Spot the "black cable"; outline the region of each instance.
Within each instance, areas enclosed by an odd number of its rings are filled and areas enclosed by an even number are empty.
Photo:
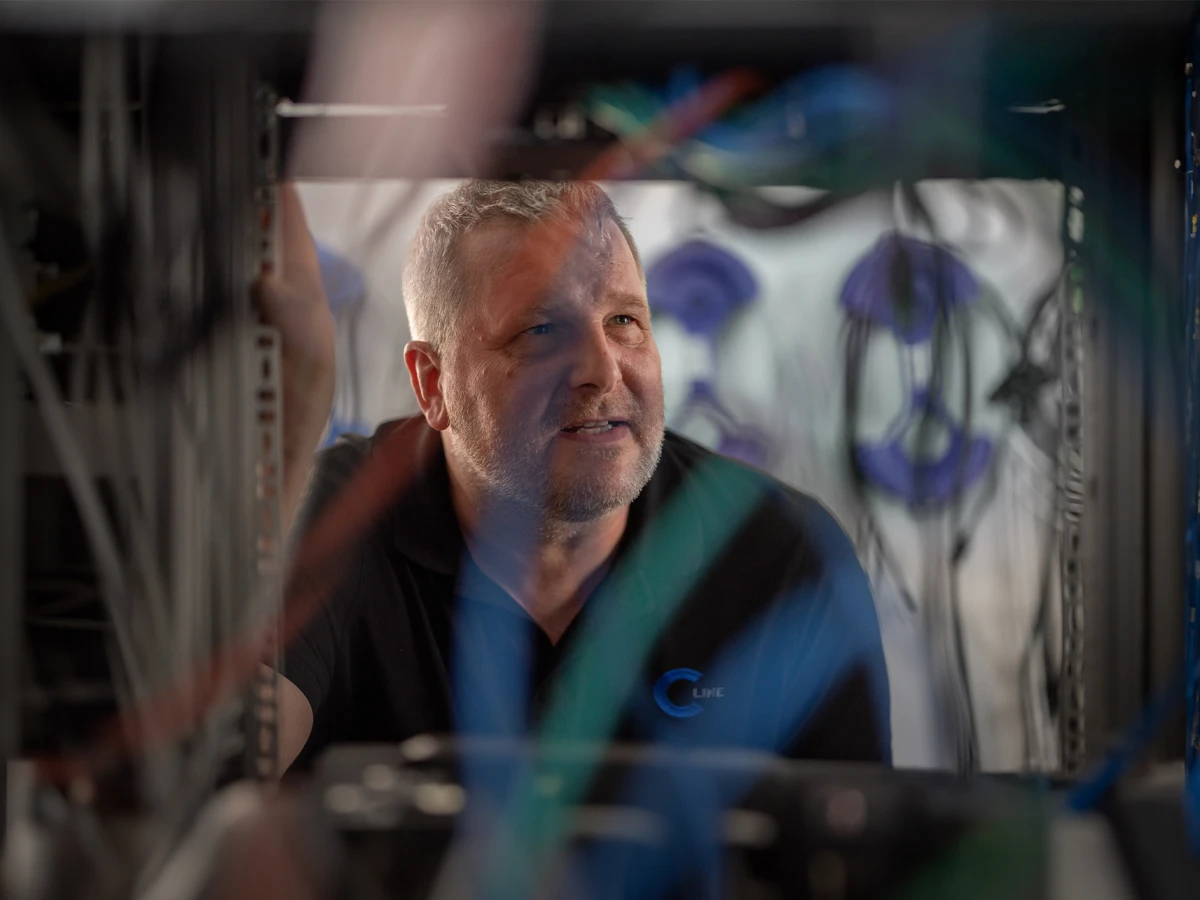
[[[1061,273],[1051,290],[1036,301],[1029,320],[1023,327],[1018,328],[1015,323],[1007,330],[1018,346],[1018,359],[1008,369],[1009,374],[1017,371],[1023,363],[1028,362],[1030,344],[1036,327],[1048,304],[1057,294],[1061,280]],[[955,553],[962,556],[967,551],[972,537],[980,524],[998,489],[998,477],[994,465],[989,471],[984,489],[977,499],[967,525],[959,529],[955,537]],[[994,390],[989,399],[991,403],[1005,403],[1001,393],[1009,376],[1005,376],[1000,388]],[[1007,446],[1012,427],[1006,429],[995,443],[1001,449]],[[990,301],[988,307],[998,311],[1003,307],[985,292]],[[1055,378],[1060,377],[1057,362],[1053,370],[1048,370]],[[1019,416],[1014,416],[1022,427],[1026,424]]]
[[[958,672],[962,685],[968,729],[969,751],[969,771],[978,770],[980,748],[974,699],[971,687],[962,619],[961,596],[958,587],[959,570],[965,555],[958,553],[957,545],[952,553],[949,577],[951,594],[950,605]],[[964,357],[964,430],[969,442],[973,400],[972,391],[972,375],[969,351],[969,337],[966,318],[960,315],[957,319],[961,334]],[[961,526],[961,513],[964,500],[962,482],[965,477],[967,458],[965,454],[960,458],[956,485],[953,495],[951,519],[952,533],[957,539]],[[991,469],[996,472],[996,462],[993,458]]]
[[[1047,701],[1053,716],[1057,705],[1055,692],[1051,679],[1051,662],[1049,658],[1049,646],[1045,639],[1045,629],[1049,615],[1052,579],[1051,574],[1054,555],[1054,541],[1047,541],[1043,549],[1043,553],[1038,605],[1020,659],[1020,669],[1022,686],[1021,697],[1023,714],[1026,722],[1025,735],[1026,760],[1034,759],[1031,742],[1036,712],[1032,707],[1028,693],[1029,680],[1034,652],[1041,640],[1045,659]],[[1057,459],[1053,470],[1058,471]],[[1054,510],[1057,514],[1057,503]]]
[[[918,606],[900,573],[901,569],[895,562],[894,557],[872,512],[868,497],[867,479],[857,458],[860,377],[865,366],[866,354],[874,327],[871,321],[854,316],[848,323],[845,337],[846,357],[843,400],[843,422],[844,442],[850,474],[851,486],[870,537],[879,555],[882,566],[899,588],[904,606],[912,613],[918,612]]]
[[[972,695],[967,668],[958,586],[958,572],[961,559],[952,552],[948,564],[949,595],[947,599],[953,668],[957,682],[954,692],[957,704],[961,704],[956,731],[959,744],[958,762],[961,768],[968,772],[976,770],[978,754]],[[940,399],[943,393],[946,359],[951,348],[950,327],[950,312],[946,303],[943,264],[942,258],[936,251],[933,257],[935,310],[930,379],[927,391],[931,397]],[[917,427],[915,458],[925,458],[935,423],[930,404],[927,404]],[[949,502],[952,534],[957,530],[958,514],[965,457],[960,457]],[[968,394],[965,404],[963,431],[970,438],[970,399]],[[934,237],[932,222],[926,219],[930,235]],[[922,486],[917,484],[917,496],[925,496]],[[969,371],[969,355],[964,351],[964,356]],[[935,237],[931,244],[940,250]],[[913,207],[920,209],[918,199]],[[964,381],[969,390],[969,377]]]
[[[226,256],[218,249],[223,242],[217,224],[212,202],[203,190],[199,188],[200,208],[197,231],[192,234],[196,238],[195,253],[199,258],[201,288],[196,307],[172,316],[168,312],[182,306],[167,288],[157,293],[159,315],[168,320],[163,330],[167,335],[159,347],[143,354],[141,361],[151,377],[160,378],[172,376],[184,361],[209,342],[222,324],[231,318],[234,307],[233,298],[224,286],[230,283]]]
[[[891,569],[907,606],[915,612],[917,606],[899,574],[882,534],[870,511],[865,478],[857,459],[857,433],[860,381],[872,328],[870,321],[853,317],[847,329],[844,425],[852,485],[885,567]],[[951,627],[955,656],[955,666],[960,684],[959,701],[965,705],[966,736],[960,735],[959,761],[969,769],[974,768],[977,758],[977,739],[973,701],[967,676],[963,635],[956,588],[957,560],[951,560]],[[930,397],[941,397],[948,320],[952,312],[946,298],[944,259],[935,252],[935,320],[932,369],[928,390]],[[898,296],[907,296],[913,288],[912,260],[899,242],[892,276]],[[920,412],[916,444],[918,457],[928,446],[935,422],[932,405],[928,402]],[[967,371],[964,381],[964,430],[969,434],[972,405],[969,354],[963,344]],[[909,185],[905,193],[925,222],[931,234],[935,235],[931,218]],[[926,496],[922,484],[916,484],[917,498]],[[959,460],[959,480],[963,478],[965,460]],[[970,340],[959,315],[964,343]],[[960,502],[960,490],[955,492],[955,503]],[[934,248],[942,249],[935,236]],[[917,469],[918,478],[922,477],[921,470]]]
[[[805,203],[794,204],[782,204],[772,201],[753,189],[734,190],[702,181],[697,183],[697,188],[718,200],[724,208],[729,219],[740,226],[753,230],[769,230],[791,227],[808,222],[825,213],[860,195],[859,193],[824,193]]]
[[[1051,528],[1051,537],[1046,543],[1043,552],[1040,594],[1038,607],[1021,655],[1021,666],[1023,685],[1028,679],[1027,673],[1032,663],[1032,656],[1040,642],[1044,658],[1046,681],[1045,685],[1047,705],[1052,716],[1056,715],[1059,706],[1058,687],[1059,680],[1054,668],[1050,645],[1046,638],[1045,631],[1049,618],[1056,529]],[[1066,274],[1065,265],[1051,290],[1035,304],[1024,332],[1021,350],[1022,361],[1028,361],[1029,348],[1036,330],[1051,301],[1060,295],[1062,282]],[[1056,454],[1051,454],[1052,474],[1052,484],[1057,485],[1060,473],[1060,460]],[[1057,352],[1053,361],[1053,373],[1057,380],[1062,378]],[[1056,518],[1060,513],[1056,490],[1056,499],[1053,505],[1053,513]],[[1023,703],[1028,704],[1028,699],[1023,693]],[[1031,721],[1032,713],[1031,709],[1027,714]]]
[[[959,748],[960,760],[973,769],[977,764],[979,740],[974,700],[969,678],[958,575],[972,539],[998,490],[999,478],[995,460],[989,470],[985,488],[964,523],[963,495],[967,458],[958,460],[957,483],[949,504],[954,536],[949,564],[949,612],[956,676],[960,684],[959,702],[963,704],[966,732]],[[944,383],[946,356],[955,347],[950,335],[956,335],[963,355],[962,430],[969,440],[973,421],[973,372],[971,368],[969,320],[964,311],[953,307],[947,296],[948,251],[939,240],[931,215],[912,184],[903,184],[901,190],[917,219],[928,228],[935,251],[935,320],[931,371],[927,390],[932,398],[940,398]],[[900,587],[906,605],[915,612],[917,605],[905,585],[869,504],[867,481],[857,458],[861,379],[873,324],[851,315],[845,334],[846,362],[843,428],[853,490],[860,503],[869,537],[879,553],[882,563]],[[1030,347],[1040,319],[1058,292],[1062,275],[1049,290],[1037,299],[1023,328],[994,297],[984,290],[982,309],[993,317],[1018,349],[1017,365],[1028,362]],[[928,448],[937,424],[930,404],[921,413],[915,441],[918,458]],[[1049,590],[1045,588],[1023,658],[1027,658],[1043,633],[1048,616]],[[900,244],[896,281],[908,283],[900,288],[912,290],[912,265]],[[1052,699],[1055,692],[1047,665],[1047,692]],[[924,499],[928,493],[918,483],[915,497]],[[1042,581],[1048,583],[1049,565],[1045,566]],[[1046,555],[1052,558],[1053,544],[1047,543]],[[1047,370],[1053,376],[1060,376],[1056,366]]]
[[[214,56],[163,38],[152,44],[143,44],[142,134],[155,136],[156,141],[142,146],[139,168],[150,172],[151,257],[138,267],[148,281],[140,295],[145,299],[144,322],[134,322],[135,333],[147,335],[152,325],[159,339],[142,341],[139,363],[151,378],[169,378],[179,371],[180,365],[209,342],[234,313],[238,300],[231,287],[237,283],[232,272],[230,213],[250,215],[250,197],[232,199],[233,209],[221,210],[214,186],[224,183],[214,175],[222,169],[236,170],[241,158],[225,159],[228,149],[213,146],[214,135],[226,134],[233,125],[246,125],[246,151],[251,147],[252,115],[236,122],[228,116],[233,93],[250,91],[238,76],[246,73],[236,50]],[[188,286],[199,285],[194,293],[177,294],[173,289],[171,267],[186,255],[191,257],[192,273]],[[187,223],[176,225],[190,202],[196,210]]]
[[[972,430],[973,405],[970,336],[965,313],[951,309],[947,291],[949,252],[939,241],[932,217],[912,183],[903,183],[902,190],[915,215],[927,227],[934,252],[935,314],[934,339],[930,394],[938,399],[942,396],[943,366],[945,354],[953,351],[953,342],[946,333],[957,324],[963,361],[962,430],[968,448]],[[979,759],[979,744],[974,702],[968,667],[958,577],[964,554],[959,552],[958,542],[967,458],[965,454],[960,456],[956,469],[955,483],[950,495],[951,530],[954,541],[948,567],[949,609],[955,668],[966,720],[966,730],[963,762],[967,771],[977,771]],[[918,453],[922,455],[926,448],[925,439],[931,426],[931,414],[920,422],[918,434]]]
[[[1049,645],[1044,642],[1044,633],[1048,618],[1050,598],[1051,569],[1053,564],[1055,540],[1047,540],[1044,550],[1037,611],[1021,653],[1022,699],[1026,722],[1027,756],[1031,753],[1029,742],[1033,715],[1025,689],[1028,671],[1032,663],[1032,655],[1041,640],[1046,656],[1047,701],[1053,715],[1057,705],[1057,680],[1054,675],[1052,661],[1049,657]],[[1009,369],[1011,373],[1030,363],[1030,347],[1037,328],[1051,303],[1059,294],[1066,271],[1064,266],[1050,288],[1035,301],[1025,324],[1020,331],[1018,361]],[[969,527],[961,530],[957,540],[963,553],[986,508],[977,505],[974,520]],[[1014,412],[1014,418],[1024,429],[1029,423],[1026,419],[1028,411],[1023,404],[1019,412]],[[1061,377],[1058,361],[1054,358],[1052,368],[1048,367],[1046,371],[1056,379]],[[1051,454],[1053,468],[1052,483],[1057,483],[1058,458]],[[993,402],[1002,402],[999,393],[1003,385],[992,396]],[[994,484],[990,492],[994,494]]]

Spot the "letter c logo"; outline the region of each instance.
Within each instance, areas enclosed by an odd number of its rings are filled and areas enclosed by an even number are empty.
[[[668,671],[661,676],[655,684],[653,690],[654,699],[659,707],[668,715],[678,718],[686,718],[694,716],[703,711],[703,707],[699,703],[693,702],[686,705],[679,705],[672,702],[668,695],[669,688],[678,681],[685,681],[694,683],[702,677],[702,673],[689,668],[679,668]]]

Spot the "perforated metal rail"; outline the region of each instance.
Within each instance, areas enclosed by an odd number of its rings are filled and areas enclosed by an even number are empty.
[[[1060,726],[1062,769],[1066,775],[1080,772],[1086,761],[1085,717],[1086,709],[1085,674],[1085,636],[1083,542],[1082,522],[1085,502],[1084,433],[1084,347],[1085,277],[1081,257],[1084,216],[1084,193],[1077,187],[1069,187],[1067,193],[1068,210],[1065,243],[1067,258],[1067,277],[1064,282],[1060,320],[1062,379],[1062,397],[1059,453],[1061,523],[1062,647]]]
[[[278,666],[280,654],[278,621],[282,607],[282,573],[284,556],[282,514],[282,398],[281,345],[277,329],[259,325],[251,330],[250,373],[248,385],[253,392],[253,431],[256,569],[260,585],[260,620],[251,624],[264,632],[263,658],[269,664],[257,670],[248,701],[247,760],[251,776],[270,780],[278,774]],[[278,134],[274,94],[261,87],[256,98],[256,177],[254,219],[259,273],[273,272],[280,263],[277,233]]]

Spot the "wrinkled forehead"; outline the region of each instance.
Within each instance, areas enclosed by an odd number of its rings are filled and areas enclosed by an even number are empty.
[[[614,253],[623,237],[615,221],[573,216],[557,216],[532,223],[499,218],[476,227],[459,242],[458,259],[471,295],[470,302],[486,301],[490,314],[500,313],[515,303],[541,304],[551,297],[564,301],[584,301],[600,294],[612,268]]]

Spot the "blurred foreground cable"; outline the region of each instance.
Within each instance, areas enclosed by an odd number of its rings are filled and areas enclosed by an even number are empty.
[[[263,645],[277,627],[281,646],[297,637],[336,586],[345,549],[359,539],[421,473],[397,464],[397,456],[386,436],[304,537],[299,546],[288,583],[283,623],[273,622],[234,645],[221,648],[172,685],[147,699],[140,707],[117,719],[99,738],[90,757],[76,760],[39,759],[40,777],[57,780],[92,771],[114,761],[111,754],[148,749],[152,743],[165,743],[183,736],[232,690],[244,686],[257,670]],[[668,112],[637,140],[609,147],[581,175],[582,180],[606,180],[631,177],[723,113],[746,94],[760,86],[759,79],[741,70],[720,74]],[[12,304],[0,302],[11,330],[29,329],[17,300],[15,275],[12,292],[4,291],[0,301],[11,295]],[[567,258],[571,242],[557,239],[544,228],[533,228],[526,242],[530,246],[542,239],[552,252]],[[9,275],[10,261],[0,253],[0,279]],[[60,405],[57,409],[67,436],[71,435]],[[47,369],[45,387],[58,395]],[[82,486],[95,494],[95,487],[83,476]],[[35,363],[43,363],[30,342]],[[537,253],[537,247],[529,246],[526,252]]]
[[[1188,770],[1184,798],[1184,818],[1191,852],[1194,857],[1200,858],[1200,762],[1193,760]]]
[[[607,586],[613,602],[599,601],[600,619],[592,623],[581,646],[557,684],[538,736],[539,747],[547,751],[558,745],[579,743],[600,748],[592,758],[564,768],[551,763],[526,770],[517,788],[509,792],[509,820],[495,832],[516,840],[516,854],[508,840],[494,841],[481,883],[493,898],[526,897],[567,836],[567,820],[589,784],[626,701],[660,632],[706,570],[696,566],[686,548],[692,535],[691,518],[697,509],[720,510],[722,520],[705,523],[717,549],[730,541],[764,493],[747,479],[733,478],[724,462],[711,462],[696,471],[640,541]],[[561,786],[549,797],[535,789],[549,777]],[[615,628],[613,620],[636,620],[637,632]]]
[[[599,601],[599,614],[556,689],[539,734],[540,765],[529,766],[488,796],[488,809],[498,795],[506,805],[508,820],[498,828],[479,884],[491,899],[524,897],[557,862],[565,844],[574,806],[585,794],[621,708],[658,632],[706,569],[687,554],[695,510],[709,510],[715,518],[700,528],[721,543],[736,534],[744,519],[773,488],[723,463],[713,463],[695,471],[665,513],[644,535],[609,584],[612,602]],[[805,526],[827,548],[821,578],[805,584],[730,639],[708,669],[714,680],[745,699],[741,704],[712,709],[690,729],[681,750],[734,744],[750,752],[777,751],[801,731],[852,668],[873,657],[878,636],[871,590],[850,542],[828,514],[806,516]],[[750,769],[726,773],[719,786],[705,777],[678,771],[669,787],[652,769],[640,772],[624,793],[626,806],[649,807],[666,818],[678,814],[683,825],[671,838],[681,860],[716,866],[708,851],[718,839],[723,815],[750,787],[757,773]],[[597,871],[596,878],[630,877],[640,885],[663,882],[679,872],[663,858],[645,858],[642,867],[623,874]],[[592,756],[580,755],[567,764],[554,761],[555,746],[597,747]],[[651,743],[669,746],[681,739],[665,729]],[[886,695],[885,677],[876,672],[876,689]],[[550,795],[536,789],[547,781],[557,786]],[[781,686],[779,693],[754,688],[767,683]],[[636,622],[636,628],[617,629],[616,620]]]
[[[895,900],[958,900],[967,896],[975,900],[1010,900],[1038,895],[1047,853],[1043,830],[1032,816],[1029,821],[989,824],[969,832],[957,840],[950,850],[936,857],[894,895]]]
[[[1191,61],[1186,64],[1185,119],[1185,145],[1183,157],[1186,161],[1184,291],[1185,320],[1182,324],[1185,337],[1185,380],[1183,426],[1187,466],[1185,504],[1186,513],[1185,584],[1186,609],[1184,623],[1186,672],[1190,674],[1185,691],[1185,759],[1187,778],[1185,794],[1185,817],[1194,854],[1200,855],[1200,417],[1196,414],[1200,391],[1200,239],[1200,204],[1195,193],[1200,155],[1195,131],[1200,105],[1196,98],[1197,81],[1194,66],[1200,41],[1200,25],[1193,24]]]
[[[82,448],[68,420],[63,401],[51,371],[38,349],[36,336],[30,317],[20,301],[22,296],[6,232],[0,224],[0,316],[28,381],[59,459],[79,512],[100,577],[101,594],[107,604],[126,676],[133,698],[145,697],[145,684],[131,628],[130,594],[118,545]]]
[[[1129,770],[1168,719],[1177,712],[1183,697],[1184,679],[1180,670],[1169,682],[1166,688],[1147,706],[1138,720],[1112,749],[1094,772],[1077,783],[1067,796],[1066,805],[1072,811],[1083,812],[1095,809],[1103,802],[1119,779]]]

